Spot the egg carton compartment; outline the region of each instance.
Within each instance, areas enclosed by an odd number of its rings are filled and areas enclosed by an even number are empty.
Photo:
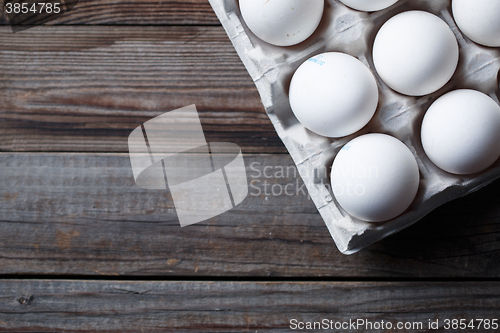
[[[237,0],[209,0],[235,48],[257,87],[268,116],[293,159],[313,201],[325,222],[339,250],[344,254],[352,254],[371,244],[403,229],[413,224],[437,207],[449,201],[473,192],[500,178],[500,160],[482,173],[468,176],[452,175],[438,168],[426,157],[421,144],[420,129],[425,112],[436,99],[448,92],[458,89],[474,89],[487,94],[499,103],[500,48],[483,47],[470,41],[460,32],[453,19],[450,0],[402,0],[385,10],[371,13],[354,10],[335,0],[325,0],[325,9],[320,25],[313,35],[298,45],[287,47],[279,47],[268,44],[256,37],[247,27],[241,16]],[[384,133],[395,137],[405,143],[415,156],[420,170],[420,186],[415,200],[406,212],[395,219],[382,223],[370,223],[353,218],[340,207],[331,192],[329,175],[334,158],[340,149],[348,142],[356,137],[369,133]],[[380,93],[378,108],[372,120],[361,130],[352,135],[337,139],[322,137],[308,130],[298,122],[290,107],[288,93],[291,78],[298,67],[309,58],[322,52],[342,52],[355,57],[365,64],[375,76]],[[437,92],[421,97],[410,97],[397,93],[384,84],[375,71],[372,59],[372,46],[377,32],[386,21],[395,15],[410,10],[422,10],[437,15],[448,24],[457,38],[460,49],[460,57],[457,69],[451,80]]]

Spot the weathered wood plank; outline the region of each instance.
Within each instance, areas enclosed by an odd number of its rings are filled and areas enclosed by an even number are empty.
[[[500,283],[462,283],[458,282],[436,283],[367,283],[339,282],[335,283],[317,282],[290,283],[242,282],[132,282],[98,281],[5,280],[0,285],[0,331],[19,332],[83,332],[87,331],[120,332],[289,332],[296,322],[312,322],[333,321],[333,329],[327,331],[388,331],[429,332],[429,321],[438,322],[439,331],[445,331],[445,320],[464,319],[469,323],[475,319],[498,319],[500,304]],[[357,329],[335,329],[335,323],[364,320]],[[393,329],[369,329],[368,320],[372,325],[391,324]],[[493,332],[497,330],[477,329],[478,320],[475,329],[470,328],[458,330],[462,332]],[[398,323],[409,325],[410,329],[396,329]]]
[[[120,0],[80,0],[75,8],[71,11],[53,21],[46,24],[48,25],[61,24],[70,25],[95,25],[99,24],[106,25],[218,25],[220,24],[216,17],[207,0],[136,0],[132,1]],[[8,21],[3,11],[0,11],[0,24],[6,24]]]
[[[9,33],[6,27],[0,30],[0,143],[0,151],[127,152],[126,140],[131,131],[144,122],[164,112],[192,104],[197,105],[208,141],[228,141],[236,143],[246,152],[286,152],[268,118],[261,103],[257,90],[221,27],[150,27],[58,26],[54,27],[39,27],[16,34]]]
[[[167,191],[143,190],[134,184],[128,156],[123,154],[0,153],[0,274],[61,274],[121,276],[193,276],[350,277],[427,277],[500,277],[500,208],[497,203],[500,192],[500,182],[495,183],[477,193],[445,205],[414,226],[352,256],[341,255],[337,250],[320,216],[307,196],[289,155],[245,155],[251,193],[238,207],[206,222],[183,228],[179,226],[172,201]]]

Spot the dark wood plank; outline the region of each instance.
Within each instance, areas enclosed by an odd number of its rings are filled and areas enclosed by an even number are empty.
[[[46,25],[53,25],[57,24],[72,25],[221,25],[210,6],[207,0],[136,0],[132,1],[120,0],[80,0],[74,9]],[[8,21],[3,11],[0,11],[0,24],[7,24]]]
[[[372,278],[405,277],[415,278],[446,277],[498,278],[500,274],[500,208],[497,201],[500,196],[500,181],[476,193],[446,205],[412,227],[350,257],[339,253],[314,205],[308,198],[302,183],[295,173],[292,160],[288,155],[245,155],[251,194],[236,208],[208,221],[183,228],[179,226],[171,198],[167,191],[143,190],[134,184],[128,156],[123,154],[0,153],[0,274],[54,274],[99,276],[224,276]],[[279,191],[287,185],[288,195]]]
[[[246,152],[275,152],[284,153],[285,149],[266,115],[255,86],[221,27],[149,27],[58,26],[54,27],[39,27],[16,34],[9,33],[5,26],[0,36],[0,151],[13,151],[127,152],[127,138],[131,131],[145,121],[165,112],[192,104],[197,105],[208,141],[228,141],[236,143]]]
[[[462,283],[458,282],[438,283],[365,283],[341,282],[335,283],[315,282],[293,283],[217,282],[133,282],[99,281],[7,280],[0,283],[0,332],[85,332],[98,330],[104,332],[289,332],[296,322],[320,322],[326,320],[340,323],[361,320],[377,325],[384,321],[386,327],[393,325],[393,329],[380,330],[370,329],[364,324],[357,329],[331,330],[327,331],[388,332],[398,331],[419,332],[430,332],[429,321],[438,322],[439,331],[444,331],[445,320],[464,319],[469,323],[475,319],[499,319],[500,297],[500,283]],[[498,330],[479,329],[445,330],[457,332],[493,332]],[[415,329],[396,329],[399,322]]]

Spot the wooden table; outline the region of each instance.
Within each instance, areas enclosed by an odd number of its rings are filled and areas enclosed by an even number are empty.
[[[351,256],[340,255],[313,203],[300,190],[303,182],[293,172],[276,176],[276,166],[294,166],[266,115],[254,85],[206,0],[82,0],[73,11],[48,25],[13,34],[8,26],[1,27],[0,44],[0,332],[78,332],[98,330],[109,332],[239,332],[290,331],[291,321],[354,320],[421,322],[427,327],[429,320],[462,319],[500,319],[500,181],[470,196],[443,206],[412,227]],[[241,146],[253,186],[248,197],[239,207],[205,222],[181,229],[168,191],[143,190],[135,185],[128,157],[127,137],[134,128],[159,114],[191,104],[197,104],[207,141],[230,141]],[[264,189],[275,184],[292,184],[298,195],[265,194]],[[467,328],[461,332],[485,332]]]

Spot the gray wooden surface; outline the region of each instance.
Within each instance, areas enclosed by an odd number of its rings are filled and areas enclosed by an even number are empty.
[[[130,132],[145,121],[167,111],[193,104],[197,104],[207,141],[230,141],[240,145],[244,152],[286,153],[284,148],[266,115],[255,87],[221,27],[163,26],[42,26],[14,34],[6,27],[0,30],[0,141],[0,150],[8,151],[128,152],[127,139]]]
[[[320,322],[325,319],[343,323],[360,319],[372,322],[389,322],[395,327],[398,322],[414,325],[422,324],[423,330],[383,330],[388,332],[403,331],[432,332],[428,329],[429,321],[439,321],[439,327],[443,329],[447,319],[461,318],[482,319],[497,317],[500,304],[500,289],[498,283],[440,283],[408,282],[402,283],[288,282],[146,282],[40,280],[6,280],[0,286],[0,331],[17,330],[30,331],[45,330],[53,332],[84,332],[94,330],[105,332],[204,332],[210,331],[227,332],[290,332],[293,319],[303,322]],[[488,332],[488,330],[479,330],[475,329],[464,329],[459,332]],[[343,331],[367,331],[372,332],[381,330],[348,330]]]
[[[53,21],[46,23],[46,25],[132,25],[136,26],[157,25],[175,25],[179,26],[192,25],[204,26],[211,25],[219,25],[219,22],[213,12],[207,0],[185,0],[181,1],[173,0],[136,0],[132,1],[122,0],[79,0],[77,6],[71,11]],[[0,23],[5,24],[8,22],[4,12],[2,11]]]
[[[0,332],[204,332],[289,331],[289,321],[294,318],[305,321],[327,318],[335,320],[363,319],[401,321],[423,321],[451,318],[475,319],[499,316],[500,240],[500,182],[441,207],[415,225],[352,256],[340,255],[294,169],[293,164],[267,117],[255,87],[206,0],[140,0],[134,1],[82,0],[73,11],[44,26],[13,34],[7,25],[0,29]],[[207,140],[235,142],[242,148],[251,185],[249,197],[237,208],[205,222],[180,229],[169,191],[145,191],[134,184],[127,154],[127,137],[134,128],[161,113],[196,103]],[[278,185],[289,190],[289,194],[280,193]]]
[[[498,277],[500,273],[499,213],[497,205],[500,189],[498,182],[479,192],[446,205],[412,227],[352,256],[345,256],[339,253],[314,205],[309,199],[290,157],[285,154],[244,155],[250,189],[248,198],[236,208],[208,221],[180,229],[169,191],[143,190],[134,184],[128,154],[105,153],[0,153],[0,184],[0,253],[0,265],[3,274],[50,274],[144,276],[215,276],[306,277],[450,277]],[[281,193],[286,185],[287,193]]]

